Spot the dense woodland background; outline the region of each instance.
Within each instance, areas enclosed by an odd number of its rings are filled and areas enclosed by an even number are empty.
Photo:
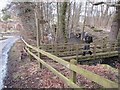
[[[38,3],[34,2],[13,2],[8,5],[3,11],[9,13],[11,17],[21,22],[22,25],[24,30],[30,32],[31,32],[35,35],[33,36],[36,37],[36,22],[38,18],[40,21],[40,31],[41,39],[43,39],[44,33],[52,33],[53,37],[57,40],[63,38],[65,43],[66,41],[67,43],[67,38],[71,37],[70,36],[70,33],[76,33],[81,32],[81,34],[84,30],[93,34],[95,34],[91,32],[96,30],[100,31],[102,30],[106,31],[110,31],[115,26],[111,27],[111,25],[113,25],[112,21],[114,21],[113,19],[115,16],[116,12],[116,8],[119,9],[113,5],[118,2],[114,0],[110,0],[104,1],[108,3],[101,3],[95,4],[89,0],[85,1],[87,2],[76,2],[72,1],[66,2],[55,2],[57,3],[49,2],[45,3],[41,2]],[[112,38],[117,38],[112,35]],[[116,34],[117,34],[118,33],[113,33]],[[118,35],[114,35],[116,36]]]
[[[94,37],[94,41],[97,37],[97,39],[101,40],[104,38],[106,38],[111,41],[116,41],[119,33],[119,22],[120,24],[119,17],[119,1],[117,0],[104,0],[100,2],[90,1],[90,0],[83,1],[81,1],[75,2],[77,1],[59,2],[11,2],[11,3],[7,5],[7,7],[2,10],[3,14],[3,19],[6,23],[8,18],[10,18],[20,23],[17,29],[21,31],[21,36],[25,37],[23,38],[28,38],[34,40],[38,38],[38,40],[36,40],[41,42],[39,43],[51,43],[51,42],[48,42],[48,38],[45,37],[48,36],[46,35],[51,34],[52,40],[52,43],[63,43],[69,42],[72,37],[79,33],[81,33],[81,36],[79,40],[81,40],[82,41],[84,37],[84,32],[88,32],[90,34]]]

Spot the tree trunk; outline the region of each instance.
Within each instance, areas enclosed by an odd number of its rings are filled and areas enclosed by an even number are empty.
[[[40,33],[41,35],[39,22],[38,13],[38,3],[36,3],[35,15],[36,27],[37,39],[37,47],[41,46],[40,45]]]
[[[118,53],[120,59],[120,32],[119,30],[117,41],[118,39]]]
[[[67,28],[69,36],[70,39],[70,35],[71,31],[69,27],[70,25],[69,26],[70,22],[71,9],[71,3],[69,3],[68,7],[68,11],[67,24]]]
[[[40,6],[40,12],[39,13],[41,22],[44,18],[43,15],[43,3],[41,1]],[[40,22],[41,26],[40,24],[41,28],[41,38],[43,41],[44,37],[44,25],[41,23]]]
[[[63,36],[64,42],[66,43],[67,42],[67,38],[66,27],[66,20],[65,22],[67,8],[67,2],[63,2],[61,9],[61,19],[60,17],[61,21],[60,19],[61,24],[61,28]]]
[[[118,42],[118,55],[120,59],[120,7],[118,7],[120,6],[116,7],[116,11],[112,24],[110,34],[110,38],[111,44],[115,41],[117,40]],[[120,4],[120,0],[118,2],[118,4]]]
[[[80,16],[81,10],[81,6],[82,6],[80,2],[79,4],[75,11],[76,13],[75,14],[74,23],[73,27],[75,33],[76,32],[78,25]]]
[[[71,30],[74,31],[73,29],[74,23],[75,14],[76,2],[74,2],[73,9],[72,21],[71,26]]]
[[[120,7],[116,7],[116,11],[112,24],[110,34],[110,40],[111,42],[117,40],[117,37],[120,30],[119,31],[120,27]],[[120,4],[120,1],[118,1],[118,4]]]
[[[86,1],[85,10],[84,19],[82,32],[81,36],[81,40],[83,40],[84,36],[84,32],[86,20],[86,13],[87,7],[87,3]]]
[[[59,34],[60,36],[60,17],[59,10],[60,12],[59,7],[59,3],[57,1],[57,25],[56,29],[57,27],[55,40],[56,44],[57,42],[60,37]]]

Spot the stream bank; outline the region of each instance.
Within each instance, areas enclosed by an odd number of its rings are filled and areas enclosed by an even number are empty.
[[[7,38],[8,39],[2,40],[0,42],[0,90],[3,88],[3,81],[6,75],[7,68],[8,54],[9,51],[13,45],[19,38],[20,37],[11,36]]]

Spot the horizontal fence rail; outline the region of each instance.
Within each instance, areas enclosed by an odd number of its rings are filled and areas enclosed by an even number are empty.
[[[41,59],[31,52],[30,52],[28,48],[25,49],[28,51],[29,55],[30,54],[36,59],[40,62],[43,64],[41,65],[44,65],[46,67],[56,75],[60,78],[66,83],[68,84],[68,86],[76,88],[80,88],[81,87],[77,85],[63,75],[55,69]]]
[[[73,56],[77,57],[75,56],[80,57],[78,56],[83,54],[83,52],[90,51],[92,52],[92,56],[93,54],[95,59],[98,54],[99,56],[99,53],[107,53],[105,52],[110,53],[116,51],[117,51],[118,46],[117,48],[117,42],[113,42],[113,44],[109,43],[111,42],[99,43],[101,44],[94,42],[94,43],[88,44],[71,44],[67,43],[63,44],[54,44],[40,45],[40,49],[44,50],[45,51],[53,54],[60,57],[66,57],[66,56],[70,58],[72,56]],[[84,46],[86,45],[90,45],[90,49],[88,50],[84,50]],[[106,55],[110,57],[111,54],[108,54]],[[114,54],[115,56],[117,55],[115,54]]]
[[[73,88],[79,88],[83,86],[79,86],[70,80],[55,69],[51,66],[45,62],[43,61],[45,60],[39,59],[41,58],[37,56],[33,53],[31,52],[33,51],[29,51],[32,49],[37,52],[48,57],[49,58],[55,61],[69,69],[75,73],[82,75],[90,80],[95,82],[100,85],[106,88],[118,88],[118,84],[117,83],[107,79],[103,77],[93,73],[89,71],[77,66],[77,65],[72,64],[64,60],[63,59],[56,56],[41,49],[39,49],[35,47],[30,45],[26,42],[25,41],[24,39],[21,40],[25,43],[27,52],[32,56],[37,59],[40,63],[46,67],[56,75],[60,78],[69,86]]]

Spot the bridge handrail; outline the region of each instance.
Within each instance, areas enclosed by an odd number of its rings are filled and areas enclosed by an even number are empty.
[[[60,45],[62,44],[54,44],[42,45],[41,44],[39,48],[51,53],[56,55],[59,56],[61,55],[61,52],[67,52],[68,55],[70,55],[74,54],[75,51],[77,55],[78,52],[79,54],[84,51],[88,51],[90,50],[85,50],[83,49],[85,45],[90,45],[90,49],[93,53],[94,54],[99,53],[97,52],[102,52],[106,51],[111,52],[109,51],[117,49],[117,45],[116,44],[114,44],[118,42],[114,42],[113,46],[112,44],[111,46],[109,42],[104,43],[101,45],[99,44],[98,46],[98,43],[94,42],[95,43],[87,44],[71,44],[67,43]]]
[[[77,66],[66,61],[56,56],[44,51],[44,50],[39,49],[30,45],[26,42],[25,41],[23,38],[22,40],[28,48],[30,48],[48,57],[61,64],[71,70],[75,72],[84,76],[90,80],[95,82],[100,85],[106,88],[118,88],[118,84],[101,76],[100,76],[89,71]],[[47,64],[43,64],[45,63],[38,57],[33,54],[31,54],[33,53],[29,51],[29,55],[30,54],[37,59],[45,66]],[[66,79],[65,81],[67,82]]]

